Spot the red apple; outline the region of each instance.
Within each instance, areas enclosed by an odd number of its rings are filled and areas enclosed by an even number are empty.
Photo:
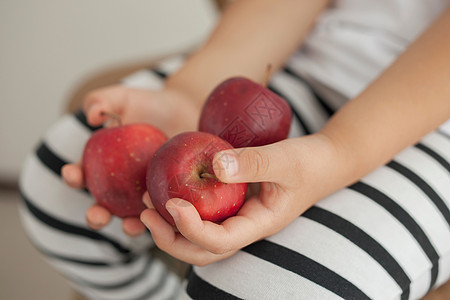
[[[245,199],[247,183],[226,184],[219,181],[215,176],[212,163],[214,155],[220,151],[233,148],[229,143],[214,135],[202,132],[184,132],[170,139],[156,152],[149,166],[147,176],[147,186],[152,203],[158,212],[170,223],[174,225],[173,219],[164,206],[170,198],[180,198],[188,201],[193,204],[202,219],[218,223],[231,216],[235,215],[242,205]]]
[[[122,218],[129,217],[138,217],[145,208],[141,198],[146,189],[145,179],[148,165],[155,152],[167,139],[164,133],[155,127],[145,124],[131,124],[117,127],[99,129],[91,137],[86,144],[83,155],[82,164],[86,186],[99,204],[115,215]]]
[[[199,123],[199,130],[217,135],[229,142],[232,146],[237,148],[242,147],[259,146],[276,142],[287,138],[290,129],[292,114],[289,104],[282,98],[265,87],[248,79],[240,77],[234,77],[225,81],[215,88],[208,98],[203,107]]]

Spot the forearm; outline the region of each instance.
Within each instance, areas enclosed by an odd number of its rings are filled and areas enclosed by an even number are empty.
[[[352,183],[377,167],[387,162],[403,149],[417,142],[422,137],[437,127],[450,117],[450,41],[449,37],[450,27],[450,10],[447,10],[426,32],[403,53],[391,67],[387,70],[361,94],[338,111],[323,129],[322,133],[333,141],[342,157],[341,176],[336,188]]]
[[[271,64],[274,70],[279,68],[292,52],[297,49],[308,32],[320,12],[327,4],[328,0],[313,1],[297,0],[243,0],[233,2],[225,11],[217,27],[205,45],[190,57],[184,67],[167,81],[167,86],[181,87],[189,92],[201,105],[207,96],[216,85],[226,78],[239,75],[244,76],[259,82],[263,81],[266,65]]]

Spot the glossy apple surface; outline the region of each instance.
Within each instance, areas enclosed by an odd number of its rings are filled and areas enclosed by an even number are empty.
[[[147,176],[147,186],[152,203],[158,212],[170,223],[174,225],[173,219],[164,206],[170,198],[181,198],[192,203],[197,210],[203,220],[207,220],[218,223],[237,213],[244,201],[247,187],[247,183],[231,184],[224,184],[215,178],[212,162],[215,154],[220,151],[233,148],[229,143],[214,135],[202,132],[184,132],[170,139],[156,152],[149,166]]]
[[[155,127],[145,124],[131,124],[117,127],[98,129],[91,137],[86,144],[83,155],[82,164],[86,186],[99,204],[115,215],[122,218],[129,217],[138,217],[145,208],[141,198],[146,189],[146,174],[148,165],[155,152],[167,139],[164,133]]]
[[[287,138],[290,129],[292,114],[289,104],[282,98],[268,89],[248,79],[240,77],[234,77],[225,81],[215,88],[208,98],[203,107],[199,123],[199,130],[217,135],[229,142],[234,148],[267,145]]]

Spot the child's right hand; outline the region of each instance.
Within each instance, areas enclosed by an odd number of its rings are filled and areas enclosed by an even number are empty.
[[[184,92],[172,89],[165,89],[158,91],[150,91],[130,88],[117,85],[96,90],[88,94],[85,99],[83,109],[86,115],[88,123],[93,126],[100,126],[108,120],[108,117],[101,113],[105,112],[112,113],[119,116],[123,124],[143,122],[148,123],[159,128],[170,137],[184,131],[191,131],[196,129],[200,110],[199,105]],[[95,204],[86,211],[86,219],[89,226],[93,229],[99,230],[109,223],[111,215],[106,209]],[[66,164],[62,169],[62,176],[67,185],[74,188],[84,188],[84,182],[83,173],[81,167],[81,160],[77,164]],[[124,232],[132,236],[137,236],[145,231],[145,227],[138,218],[127,218],[123,220],[122,225]]]

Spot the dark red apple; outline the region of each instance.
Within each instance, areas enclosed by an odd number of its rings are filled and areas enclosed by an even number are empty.
[[[240,77],[234,77],[225,81],[215,88],[208,98],[203,107],[199,123],[199,130],[217,135],[229,142],[234,148],[267,145],[287,138],[290,129],[292,114],[289,104],[282,98],[265,87],[246,78]]]
[[[167,139],[166,135],[155,127],[145,124],[131,124],[117,127],[100,129],[93,134],[86,144],[83,155],[82,164],[86,186],[99,204],[115,215],[122,218],[129,217],[138,217],[145,208],[141,198],[146,189],[146,174],[148,165],[155,152]]]
[[[170,139],[156,152],[149,166],[147,176],[147,186],[152,203],[158,212],[170,223],[174,225],[173,219],[164,206],[170,198],[180,198],[191,202],[197,210],[203,220],[207,220],[218,223],[231,216],[235,215],[242,205],[245,199],[247,183],[226,184],[219,181],[215,176],[212,163],[215,154],[220,151],[233,148],[229,143],[214,135],[202,132],[184,132]]]

